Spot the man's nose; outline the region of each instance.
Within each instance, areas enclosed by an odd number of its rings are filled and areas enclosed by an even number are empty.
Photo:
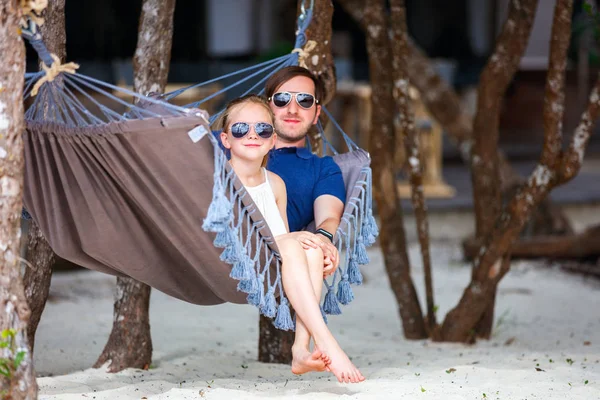
[[[288,111],[293,114],[296,114],[298,111],[298,105],[294,97],[293,96],[289,104],[288,105]]]

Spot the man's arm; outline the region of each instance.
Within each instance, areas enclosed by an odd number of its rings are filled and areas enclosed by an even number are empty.
[[[314,201],[314,207],[315,225],[317,229],[321,228],[329,232],[335,236],[336,231],[340,223],[344,208],[344,205],[340,199],[331,195],[321,195]]]
[[[315,200],[314,205],[315,225],[317,229],[322,229],[334,235],[340,223],[344,208],[344,203],[338,198],[332,195],[321,195]],[[325,272],[333,273],[339,264],[339,255],[336,247],[330,241],[325,235],[317,233],[322,239],[322,247],[324,254],[330,261],[329,265],[325,265]]]

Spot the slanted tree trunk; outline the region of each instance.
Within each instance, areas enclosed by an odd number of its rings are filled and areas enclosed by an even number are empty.
[[[28,339],[33,351],[35,340],[35,334],[48,297],[52,274],[52,269],[56,259],[54,252],[40,230],[36,222],[31,220],[29,225],[25,257],[32,266],[25,271],[24,280],[25,292],[31,312],[31,316],[28,327]],[[62,62],[66,62],[65,0],[50,0],[43,14],[44,23],[40,28],[44,42],[50,53],[57,55]]]
[[[431,262],[429,246],[429,232],[425,199],[423,191],[423,169],[421,162],[419,139],[414,123],[414,115],[410,105],[410,96],[409,92],[410,82],[407,72],[407,61],[409,53],[405,3],[404,0],[390,0],[391,12],[392,46],[391,45],[393,69],[393,96],[398,113],[395,119],[396,141],[403,141],[408,161],[407,167],[409,171],[411,186],[411,199],[415,215],[417,230],[417,234],[421,250],[423,264],[426,294],[427,318],[427,326],[429,333],[433,331],[436,325],[435,306],[433,292],[433,280],[431,272]]]
[[[524,186],[516,194],[494,222],[495,227],[485,238],[480,255],[475,261],[475,267],[471,283],[465,290],[457,306],[448,313],[441,328],[441,339],[448,341],[466,341],[492,299],[496,285],[509,269],[509,263],[503,262],[509,250],[533,209],[544,199],[553,187],[564,183],[576,175],[580,168],[593,125],[600,114],[600,79],[593,89],[586,109],[566,151],[561,151],[566,59],[571,30],[572,0],[558,0],[556,4],[551,36],[551,42],[548,73],[544,105],[544,148],[538,164]]]
[[[476,225],[475,237],[479,239],[489,236],[494,228],[494,222],[500,214],[502,206],[502,198],[498,151],[499,123],[502,99],[509,84],[517,70],[526,48],[533,23],[538,0],[516,1],[510,2],[507,20],[497,41],[495,49],[481,75],[478,90],[478,103],[473,125],[474,133],[474,143],[472,151],[471,163],[474,209]],[[492,330],[495,296],[495,286],[490,292],[489,305],[480,322],[475,328],[475,333],[480,337],[489,338]],[[474,268],[478,268],[475,262]],[[504,262],[509,263],[508,259]]]
[[[321,100],[322,104],[326,104],[334,97],[336,84],[335,69],[331,52],[331,42],[333,7],[332,0],[314,0],[312,20],[306,32],[307,39],[316,41],[316,47],[308,53],[305,59],[307,68],[323,82],[325,89],[325,98]],[[290,364],[292,360],[292,347],[294,340],[294,333],[290,331],[281,331],[274,327],[270,318],[259,316],[259,333],[258,360],[267,363],[273,363]],[[310,141],[314,152],[319,155],[323,146],[321,134],[313,128],[310,132]],[[299,13],[302,0],[299,0]]]
[[[152,359],[152,341],[150,331],[149,315],[150,287],[131,278],[119,277],[117,281],[113,319],[113,327],[105,348],[94,366],[97,368],[110,361],[109,372],[117,372],[127,368],[148,368]],[[144,0],[139,25],[138,41],[134,59],[134,90],[144,95],[150,92],[162,93],[166,86],[171,55],[175,0]]]
[[[372,109],[371,132],[369,136],[369,148],[372,154],[371,164],[373,172],[373,189],[381,225],[379,238],[390,283],[398,304],[405,336],[410,339],[418,339],[428,337],[414,285],[410,273],[410,266],[407,251],[402,211],[396,187],[394,162],[395,140],[393,124],[394,115],[393,111],[392,72],[389,32],[389,22],[385,13],[385,0],[372,0],[367,3],[365,10],[365,29],[369,59],[370,78],[372,87]]]
[[[9,335],[8,346],[0,349],[0,358],[8,361],[10,376],[0,378],[0,397],[6,400],[37,399],[38,388],[26,331],[30,313],[25,295],[21,274],[20,255],[20,227],[22,203],[23,175],[23,147],[22,134],[24,127],[23,92],[25,65],[25,51],[23,41],[19,34],[20,30],[19,21],[21,17],[20,0],[0,0],[0,52],[2,59],[0,66],[0,257],[0,331],[14,330],[14,338],[10,339],[13,335]],[[15,365],[15,358],[23,359]]]

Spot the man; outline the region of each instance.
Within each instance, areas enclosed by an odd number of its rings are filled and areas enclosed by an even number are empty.
[[[339,264],[339,257],[337,249],[332,243],[343,213],[346,193],[341,170],[331,157],[319,157],[314,155],[305,147],[308,131],[318,120],[324,91],[320,82],[305,68],[294,66],[279,70],[268,79],[265,86],[265,92],[274,115],[274,124],[277,137],[275,148],[269,153],[267,168],[281,177],[286,184],[287,196],[287,214],[290,232],[299,231],[314,220],[316,228],[315,236],[321,238],[319,246],[322,251],[315,263],[308,254],[313,250],[308,250],[307,256],[309,273],[317,303],[321,297],[323,277],[333,273]],[[312,334],[309,330],[307,322],[315,326],[314,319],[304,321],[297,316],[295,340],[292,349],[292,372],[299,374],[307,372],[328,370],[334,373],[340,382],[362,382],[365,378],[338,345],[320,345],[316,334],[314,337],[315,347],[311,352],[310,345]]]
[[[331,157],[319,157],[311,153],[305,146],[309,129],[317,123],[321,108],[320,102],[323,98],[324,92],[321,82],[307,69],[299,66],[292,66],[281,69],[270,77],[265,86],[265,93],[275,116],[274,123],[278,138],[274,150],[269,153],[267,168],[281,177],[287,185],[287,213],[290,231],[299,231],[309,224],[314,218],[316,229],[315,233],[322,238],[321,247],[325,257],[325,275],[333,273],[339,264],[339,257],[337,249],[332,243],[343,213],[346,193],[341,170]]]

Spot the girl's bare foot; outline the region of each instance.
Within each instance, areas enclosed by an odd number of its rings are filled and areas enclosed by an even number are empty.
[[[323,356],[322,352],[318,349],[315,349],[312,353],[306,349],[293,347],[292,350],[293,357],[292,364],[292,372],[298,375],[310,372],[321,372],[326,370],[327,366],[326,361],[328,358]]]
[[[358,383],[363,381],[366,379],[359,370],[354,365],[337,343],[335,343],[328,347],[324,346],[319,346],[319,349],[322,349],[322,353],[329,361],[327,364],[327,370],[331,371],[336,377],[340,383]]]

